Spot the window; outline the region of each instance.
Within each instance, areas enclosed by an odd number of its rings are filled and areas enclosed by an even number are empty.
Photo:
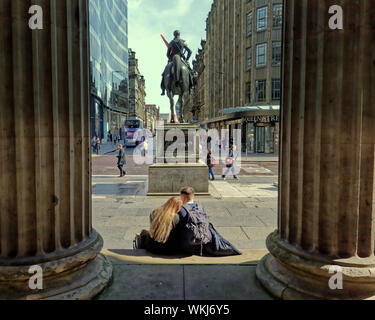
[[[272,65],[280,65],[281,63],[281,42],[273,42],[272,45]]]
[[[272,100],[280,100],[281,96],[280,83],[280,79],[272,79]]]
[[[247,36],[253,35],[252,34],[252,29],[253,19],[252,12],[250,12],[247,16]]]
[[[263,7],[258,9],[257,10],[257,31],[262,31],[267,29],[268,10],[268,7]]]
[[[246,67],[247,70],[250,70],[252,65],[252,48],[250,47],[251,48],[247,48],[247,52]]]
[[[265,43],[257,45],[256,50],[256,66],[259,67],[263,67],[267,65],[267,43]]]
[[[273,6],[273,28],[277,28],[282,26],[282,17],[283,9],[282,4],[277,4]]]
[[[256,102],[262,102],[266,100],[266,80],[257,80],[256,83]]]
[[[251,84],[252,83],[248,82],[246,84],[246,104],[250,104],[251,102]]]

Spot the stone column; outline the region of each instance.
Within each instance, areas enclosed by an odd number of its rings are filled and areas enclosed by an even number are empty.
[[[375,199],[374,195],[375,171],[375,5],[373,0],[285,0],[285,6],[282,117],[282,140],[280,166],[279,218],[278,231],[268,236],[267,243],[270,254],[264,258],[257,268],[257,277],[266,288],[277,297],[285,299],[319,298],[328,299],[370,299],[375,297],[375,259],[374,254],[375,232]],[[331,16],[328,12],[331,5],[341,5],[344,15],[344,30],[331,30],[328,23]],[[329,289],[330,266],[340,266],[343,274],[343,290],[333,290]]]
[[[0,299],[41,299],[45,298],[68,299],[83,299],[92,298],[104,288],[112,275],[112,267],[104,257],[98,254],[102,247],[102,239],[92,228],[91,215],[90,108],[89,104],[88,45],[88,0],[0,0],[0,71],[0,252]],[[35,4],[43,8],[43,30],[30,30],[28,8]],[[39,265],[43,271],[43,290],[33,290],[29,289],[29,267]]]

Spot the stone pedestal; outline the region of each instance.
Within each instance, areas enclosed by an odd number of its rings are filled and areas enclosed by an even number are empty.
[[[29,18],[28,9],[35,2],[22,0],[1,0],[0,5],[0,22],[8,27],[0,29],[0,69],[2,73],[0,81],[0,299],[89,299],[98,294],[107,284],[112,274],[112,267],[104,256],[99,255],[103,242],[100,236],[92,229],[91,214],[91,181],[88,46],[88,1],[39,1],[43,8],[43,30],[31,30],[28,25]],[[40,266],[43,272],[43,289],[34,290],[29,287],[29,280],[34,273],[29,273],[30,266]]]
[[[289,299],[375,299],[375,259],[374,255],[375,229],[374,183],[375,179],[375,57],[374,34],[375,7],[372,0],[335,1],[325,0],[320,1],[310,0],[299,1],[285,0],[285,13],[282,118],[282,140],[280,164],[279,230],[268,237],[267,244],[270,254],[263,259],[257,269],[257,277],[265,287],[278,298]],[[344,15],[344,30],[330,30],[328,23],[330,16],[327,11],[331,5],[341,5]],[[343,277],[343,290],[331,290],[328,281],[335,273],[329,273],[330,266],[340,266]]]
[[[192,187],[195,191],[195,195],[209,195],[208,170],[207,165],[199,163],[194,164],[156,164],[149,167],[149,175],[148,196],[160,196],[179,195],[181,189],[185,187]]]
[[[156,130],[157,135],[156,136],[157,145],[156,150],[156,162],[159,164],[175,162],[180,163],[199,163],[199,138],[198,134],[199,126],[192,124],[165,124],[162,126],[158,126]],[[168,149],[172,145],[183,151],[181,155],[176,152],[169,152]],[[181,132],[181,137],[177,137],[177,132]],[[170,140],[176,134],[173,141]],[[173,151],[176,149],[172,147]]]
[[[199,161],[199,136],[198,134],[199,126],[191,124],[168,124],[157,128],[156,164],[149,167],[149,181],[148,196],[178,195],[181,189],[185,187],[193,187],[197,195],[209,195],[208,168],[206,164]],[[168,149],[173,143],[172,150],[174,146],[181,152],[169,152]],[[173,141],[169,141],[176,133],[176,136]],[[177,139],[178,133],[182,136]]]

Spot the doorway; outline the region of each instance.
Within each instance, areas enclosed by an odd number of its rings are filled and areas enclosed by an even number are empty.
[[[275,153],[275,127],[271,125],[263,124],[258,124],[256,127],[256,152],[258,153],[262,153],[271,154]]]

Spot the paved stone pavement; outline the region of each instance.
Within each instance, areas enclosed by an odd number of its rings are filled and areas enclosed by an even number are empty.
[[[210,220],[222,235],[240,249],[265,249],[265,240],[268,235],[277,228],[277,189],[274,185],[277,181],[277,176],[246,176],[237,181],[230,179],[225,181],[219,180],[210,183],[211,197],[197,197],[196,199],[206,210]],[[104,238],[104,248],[109,249],[131,249],[134,236],[143,229],[149,229],[149,215],[153,209],[162,205],[169,197],[146,197],[147,183],[147,176],[128,176],[124,178],[120,178],[109,176],[93,176],[93,225]]]
[[[206,208],[210,220],[221,234],[243,252],[243,256],[214,258],[196,257],[156,257],[142,250],[132,250],[132,241],[136,233],[149,228],[149,215],[153,209],[164,203],[169,197],[147,197],[147,175],[136,175],[119,178],[115,176],[93,176],[93,225],[104,238],[104,253],[113,263],[113,283],[96,299],[105,300],[256,300],[268,300],[273,298],[261,287],[255,276],[256,264],[267,252],[265,244],[266,237],[277,228],[277,189],[274,185],[277,181],[277,175],[262,176],[254,174],[250,176],[241,176],[239,182],[230,177],[226,181],[217,180],[210,183],[211,197],[199,197],[195,199]]]
[[[102,300],[170,300],[174,301],[179,300],[193,300],[197,301],[210,300],[272,300],[272,298],[261,286],[255,277],[256,265],[166,265],[162,266],[117,264],[114,268],[114,272],[113,277],[114,281],[113,285],[105,290],[97,299]]]

